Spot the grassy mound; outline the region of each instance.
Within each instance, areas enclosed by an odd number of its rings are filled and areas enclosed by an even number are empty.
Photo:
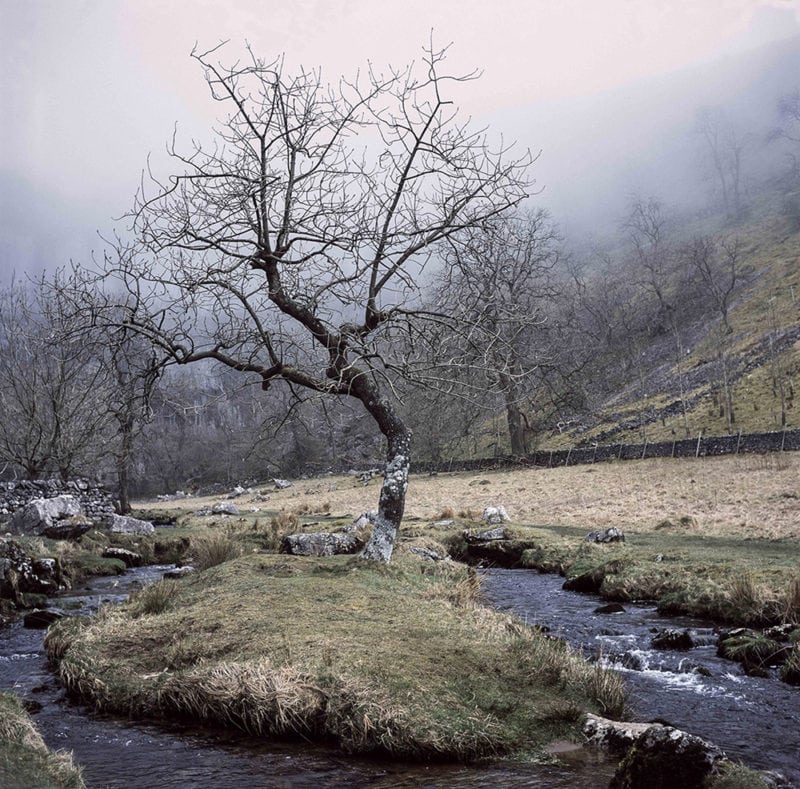
[[[260,554],[225,561],[178,583],[160,582],[144,589],[123,606],[104,608],[95,620],[68,620],[51,629],[45,642],[67,688],[100,708],[138,715],[165,716],[188,715],[200,720],[229,723],[256,734],[298,736],[336,742],[345,752],[378,752],[406,758],[474,759],[499,754],[538,756],[552,739],[576,736],[580,713],[588,708],[611,716],[622,714],[622,688],[618,676],[586,662],[558,640],[551,639],[477,603],[478,581],[472,572],[458,565],[434,564],[403,555],[387,567],[348,557],[318,559]]]
[[[50,752],[18,699],[11,694],[0,693],[0,785],[6,789],[27,789],[34,786],[40,789],[83,789],[84,785],[79,770],[73,766],[71,757],[67,754]]]

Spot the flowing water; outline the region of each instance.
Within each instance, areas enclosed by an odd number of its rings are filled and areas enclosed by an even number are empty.
[[[624,613],[593,614],[602,601],[598,597],[562,591],[563,578],[527,570],[483,570],[483,587],[487,602],[532,624],[543,625],[592,657],[598,657],[623,672],[628,694],[631,719],[646,721],[659,719],[711,741],[723,749],[729,756],[757,769],[776,769],[800,785],[800,689],[779,681],[775,672],[770,678],[748,677],[738,664],[716,657],[717,635],[711,623],[689,618],[659,616],[653,604],[626,604]],[[666,628],[691,629],[699,646],[687,651],[665,651],[651,648],[654,631]],[[697,672],[698,666],[710,671],[710,677]]]
[[[0,690],[11,690],[33,707],[33,718],[49,747],[73,752],[75,762],[82,767],[88,789],[151,789],[157,787],[180,789],[246,789],[292,787],[320,789],[324,787],[460,787],[472,789],[489,786],[509,786],[533,789],[569,789],[578,786],[590,789],[606,787],[614,768],[602,755],[589,750],[564,755],[560,766],[539,766],[507,764],[500,766],[424,765],[349,758],[334,749],[304,744],[267,741],[227,730],[202,729],[94,715],[84,707],[69,702],[48,668],[42,645],[43,631],[25,629],[18,623],[0,630]],[[89,587],[51,602],[81,614],[92,614],[101,603],[122,601],[131,589],[160,577],[166,567],[134,569],[122,578],[92,580]]]
[[[50,747],[72,751],[90,789],[150,789],[154,786],[187,789],[255,789],[259,787],[464,787],[509,786],[543,789],[607,787],[614,766],[591,749],[565,755],[558,766],[505,765],[501,766],[422,765],[349,758],[333,749],[303,744],[268,741],[229,731],[145,722],[95,715],[85,708],[69,702],[48,668],[42,646],[43,631],[27,630],[17,623],[0,631],[0,690],[12,690],[33,707],[35,722]],[[484,591],[489,602],[533,624],[545,625],[590,655],[600,654],[624,673],[633,717],[642,720],[659,718],[715,742],[731,756],[760,769],[778,769],[800,783],[800,690],[771,679],[746,677],[736,664],[716,658],[712,626],[695,620],[659,617],[653,606],[628,605],[624,614],[594,615],[599,598],[562,591],[562,579],[525,570],[484,570]],[[89,586],[53,602],[77,613],[90,614],[102,603],[122,601],[131,589],[161,576],[165,567],[135,569],[120,579],[94,579]],[[692,628],[705,645],[687,652],[666,652],[650,649],[652,630],[665,627]],[[713,674],[706,678],[692,670],[700,664]]]

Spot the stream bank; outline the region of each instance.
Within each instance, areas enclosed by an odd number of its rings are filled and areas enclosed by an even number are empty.
[[[484,765],[424,764],[350,757],[335,748],[255,737],[210,726],[194,727],[183,724],[130,720],[119,716],[94,714],[85,706],[71,702],[49,670],[42,646],[42,631],[25,629],[20,622],[0,630],[0,686],[41,707],[32,717],[50,748],[72,750],[76,763],[82,766],[87,789],[151,789],[153,785],[198,789],[272,787],[337,787],[342,785],[388,787],[418,786],[472,789],[492,785],[527,787],[531,789],[606,788],[615,764],[596,751],[586,750],[560,755],[558,764],[505,763]],[[120,578],[95,578],[86,589],[77,590],[53,601],[80,614],[92,614],[102,603],[123,601],[129,590],[160,576],[165,567],[135,569]]]
[[[717,627],[711,621],[683,616],[671,617],[660,615],[655,604],[625,603],[617,613],[596,613],[604,601],[597,595],[563,591],[563,578],[524,569],[491,569],[481,571],[486,600],[501,610],[508,611],[529,624],[542,626],[591,657],[597,657],[623,674],[627,691],[630,718],[644,721],[661,720],[699,736],[721,747],[731,759],[743,761],[746,765],[761,770],[777,770],[794,783],[800,785],[800,689],[778,681],[775,670],[767,677],[749,677],[739,664],[717,656]],[[654,634],[668,628],[695,633],[696,647],[678,651],[652,647]]]

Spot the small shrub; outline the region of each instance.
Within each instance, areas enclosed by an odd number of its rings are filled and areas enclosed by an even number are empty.
[[[439,514],[435,520],[452,520],[455,516],[455,512],[452,507],[447,506]]]

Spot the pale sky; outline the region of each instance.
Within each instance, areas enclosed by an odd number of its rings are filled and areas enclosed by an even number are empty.
[[[245,39],[265,59],[286,53],[288,63],[322,67],[324,76],[333,81],[341,74],[351,74],[365,62],[403,64],[416,57],[432,34],[437,45],[453,43],[449,61],[455,71],[482,70],[483,76],[463,91],[458,100],[466,113],[489,125],[506,112],[551,100],[585,96],[699,63],[800,32],[800,0],[405,0],[282,0],[0,0],[0,188],[0,270],[46,263],[48,269],[86,253],[93,231],[110,227],[110,218],[129,207],[148,153],[162,151],[176,120],[182,135],[203,134],[218,108],[210,102],[200,69],[188,56],[196,41],[203,48],[228,38],[231,59]],[[539,148],[535,139],[521,141],[522,145]]]

